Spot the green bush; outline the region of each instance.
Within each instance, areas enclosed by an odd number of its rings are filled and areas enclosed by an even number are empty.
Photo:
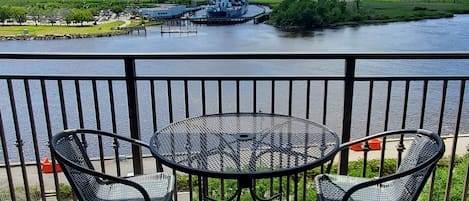
[[[71,199],[73,195],[72,187],[70,185],[62,183],[59,184],[60,194],[60,199]]]
[[[345,20],[347,16],[346,2],[342,1],[334,0],[322,0],[318,1],[304,0],[284,0],[274,9],[272,13],[270,22],[277,26],[285,28],[290,28],[294,27],[299,28],[309,28],[329,26],[329,25],[340,22]]]

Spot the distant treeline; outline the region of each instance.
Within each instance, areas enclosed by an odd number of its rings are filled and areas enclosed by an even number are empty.
[[[101,10],[108,10],[114,13],[118,14],[122,12],[127,8],[133,10],[134,8],[153,7],[158,3],[172,3],[189,5],[192,0],[1,0],[2,4],[0,7],[0,25],[2,25],[8,20],[13,20],[17,23],[21,24],[28,19],[35,21],[36,23],[40,21],[46,21],[52,25],[61,20],[66,21],[67,24],[72,23],[81,23],[89,21],[93,21],[93,16],[98,16]]]
[[[33,7],[37,7],[45,10],[50,9],[56,9],[63,8],[74,9],[72,8],[81,9],[90,9],[94,13],[95,10],[107,10],[109,9],[117,11],[122,10],[127,7],[134,8],[139,7],[143,7],[152,6],[157,3],[172,3],[189,5],[191,1],[189,0],[131,0],[1,0],[3,6],[8,6],[27,7],[25,8]]]

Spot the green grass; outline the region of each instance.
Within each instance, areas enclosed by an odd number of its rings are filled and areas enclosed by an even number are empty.
[[[450,196],[450,200],[460,200],[464,185],[464,177],[466,174],[466,169],[469,155],[457,156],[455,160],[455,166],[453,171],[452,184]],[[435,181],[433,195],[433,201],[443,200],[445,195],[446,182],[448,178],[449,158],[445,157],[439,161],[436,171]],[[316,200],[316,193],[314,181],[314,177],[320,173],[319,167],[307,172],[306,177],[306,188],[303,187],[304,175],[299,173],[298,177],[298,198],[302,201],[303,192],[306,192],[306,200],[311,201]],[[295,184],[292,176],[289,183],[290,189],[289,194],[286,189],[287,183],[286,177],[283,177],[282,182],[277,178],[273,178],[273,193],[279,192],[280,188],[280,182],[282,185],[282,192],[283,200],[285,200],[287,193],[290,197],[290,200],[293,200]],[[218,179],[209,178],[209,197],[217,199],[221,199],[221,191],[222,181]],[[256,191],[258,196],[263,197],[270,195],[270,189],[271,179],[261,179],[256,181]],[[377,177],[379,173],[379,160],[368,160],[366,167],[366,177],[370,178]],[[349,162],[348,175],[351,176],[361,177],[362,174],[363,160]],[[223,184],[225,191],[225,199],[233,194],[237,187],[236,180],[223,180]],[[383,170],[385,175],[393,174],[397,166],[397,159],[386,159],[384,162],[384,168]],[[189,190],[189,180],[187,175],[177,175],[177,185],[179,190]],[[425,201],[428,200],[429,188],[429,181],[420,195],[419,200]],[[194,199],[198,201],[198,181],[196,177],[193,177]],[[247,201],[251,200],[249,191],[243,190],[241,197],[241,201]],[[334,165],[331,170],[334,175],[337,171],[337,165]]]
[[[250,0],[249,3],[252,4],[258,4],[267,5],[271,7],[275,7],[283,1],[284,0]]]
[[[58,26],[44,25],[36,26],[32,25],[18,26],[0,26],[0,35],[12,35],[23,34],[23,29],[28,29],[30,35],[47,35],[58,34],[62,35],[67,34],[99,34],[117,32],[113,29],[125,23],[122,21],[116,21],[116,22],[100,24],[95,26],[85,26],[81,27],[77,26]]]
[[[455,4],[451,3],[437,3],[415,2],[401,2],[379,1],[366,0],[361,2],[361,4],[359,12],[363,13],[371,18],[364,20],[384,20],[395,21],[412,20],[426,18],[445,17],[449,17],[456,13],[469,13],[469,4],[463,3],[459,3]],[[353,10],[357,11],[355,3],[349,3],[349,5]]]

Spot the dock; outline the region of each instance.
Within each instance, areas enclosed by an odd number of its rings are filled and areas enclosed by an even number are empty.
[[[199,24],[232,24],[243,23],[252,19],[252,17],[248,17],[230,18],[212,18],[203,17],[199,18],[190,18],[190,20],[192,23]]]
[[[186,33],[197,33],[197,31],[196,27],[194,28],[189,28],[189,26],[186,26],[186,28],[179,27],[175,29],[170,26],[167,26],[165,29],[162,25],[161,27],[160,32],[161,34],[170,33],[168,34],[175,33],[181,34]]]

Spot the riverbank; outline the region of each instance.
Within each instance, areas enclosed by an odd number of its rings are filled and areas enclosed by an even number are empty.
[[[258,0],[265,2],[270,2],[274,5],[278,5],[272,14],[271,20],[268,22],[272,25],[283,30],[290,31],[298,31],[319,28],[337,27],[347,25],[359,25],[419,20],[452,17],[456,14],[469,14],[469,2],[460,2],[456,3],[450,2],[427,2],[415,1],[411,2],[391,1],[361,0],[357,1],[335,2],[331,0],[325,0],[328,7],[324,13],[320,13],[319,5],[302,2],[278,3],[278,0]],[[311,7],[314,11],[317,6],[317,13],[312,14],[293,10],[297,4],[305,4],[299,7]]]
[[[118,20],[120,21],[116,21],[94,25],[85,26],[45,25],[21,25],[23,26],[15,25],[0,26],[0,41],[11,40],[47,40],[70,39],[101,37],[107,37],[117,35],[128,34],[135,30],[140,30],[145,28],[140,26],[137,22],[125,21]]]

